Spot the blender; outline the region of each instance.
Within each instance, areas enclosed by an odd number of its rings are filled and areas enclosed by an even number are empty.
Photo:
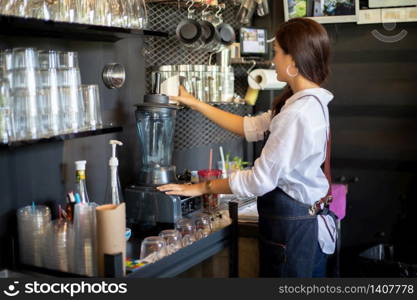
[[[182,216],[182,205],[183,200],[180,196],[168,195],[156,189],[157,186],[170,183],[178,183],[176,172],[176,168],[172,163],[173,141],[176,115],[177,111],[180,107],[169,103],[169,97],[160,93],[160,73],[155,73],[153,93],[144,96],[144,103],[136,105],[136,111],[135,111],[141,156],[141,162],[137,184],[130,186],[126,190],[127,221],[132,230],[135,235],[142,235],[157,232],[162,229],[173,228],[173,226]]]

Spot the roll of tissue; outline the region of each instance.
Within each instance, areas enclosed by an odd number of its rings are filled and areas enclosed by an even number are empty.
[[[258,89],[265,90],[263,89],[272,90],[277,90],[282,89],[287,85],[285,84],[287,83],[278,81],[276,77],[277,76],[275,70],[260,69],[256,69],[249,73],[248,79],[248,83],[251,88],[254,89]]]

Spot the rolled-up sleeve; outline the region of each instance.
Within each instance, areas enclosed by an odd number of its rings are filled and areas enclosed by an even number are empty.
[[[255,162],[251,169],[239,171],[232,173],[229,179],[229,184],[232,192],[237,195],[246,197],[261,196],[277,187],[279,178],[292,171],[296,165],[304,160],[309,156],[314,143],[308,124],[295,113],[276,115],[271,122],[271,133],[267,142],[264,147],[260,156]]]
[[[264,113],[257,116],[253,116],[249,117],[248,116],[244,117],[244,131],[245,137],[248,142],[253,142],[261,140],[264,138],[264,132],[268,130],[270,125],[271,119],[271,110],[268,110],[270,111]]]

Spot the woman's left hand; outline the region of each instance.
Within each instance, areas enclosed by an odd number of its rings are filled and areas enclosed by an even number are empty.
[[[164,192],[168,195],[172,195],[191,196],[189,197],[195,196],[199,196],[203,194],[204,194],[204,185],[200,183],[201,184],[171,184],[163,185],[156,188],[160,191]]]

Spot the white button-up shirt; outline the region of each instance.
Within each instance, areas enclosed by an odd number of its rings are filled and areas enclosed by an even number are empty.
[[[241,196],[262,196],[278,187],[294,199],[306,204],[311,205],[326,195],[329,185],[321,166],[325,160],[327,135],[329,128],[329,118],[327,106],[334,96],[328,91],[322,88],[313,88],[299,91],[288,99],[278,115],[272,118],[271,110],[255,117],[244,117],[244,129],[245,137],[249,142],[263,140],[265,131],[269,130],[270,134],[260,156],[254,163],[254,167],[248,170],[244,170],[232,173],[229,179],[230,188],[234,194]],[[327,254],[334,254],[336,231],[335,224],[331,216],[318,216],[318,238],[322,251]],[[313,97],[308,95],[315,95],[320,101],[322,105]],[[326,223],[330,230],[330,234],[326,227]]]

